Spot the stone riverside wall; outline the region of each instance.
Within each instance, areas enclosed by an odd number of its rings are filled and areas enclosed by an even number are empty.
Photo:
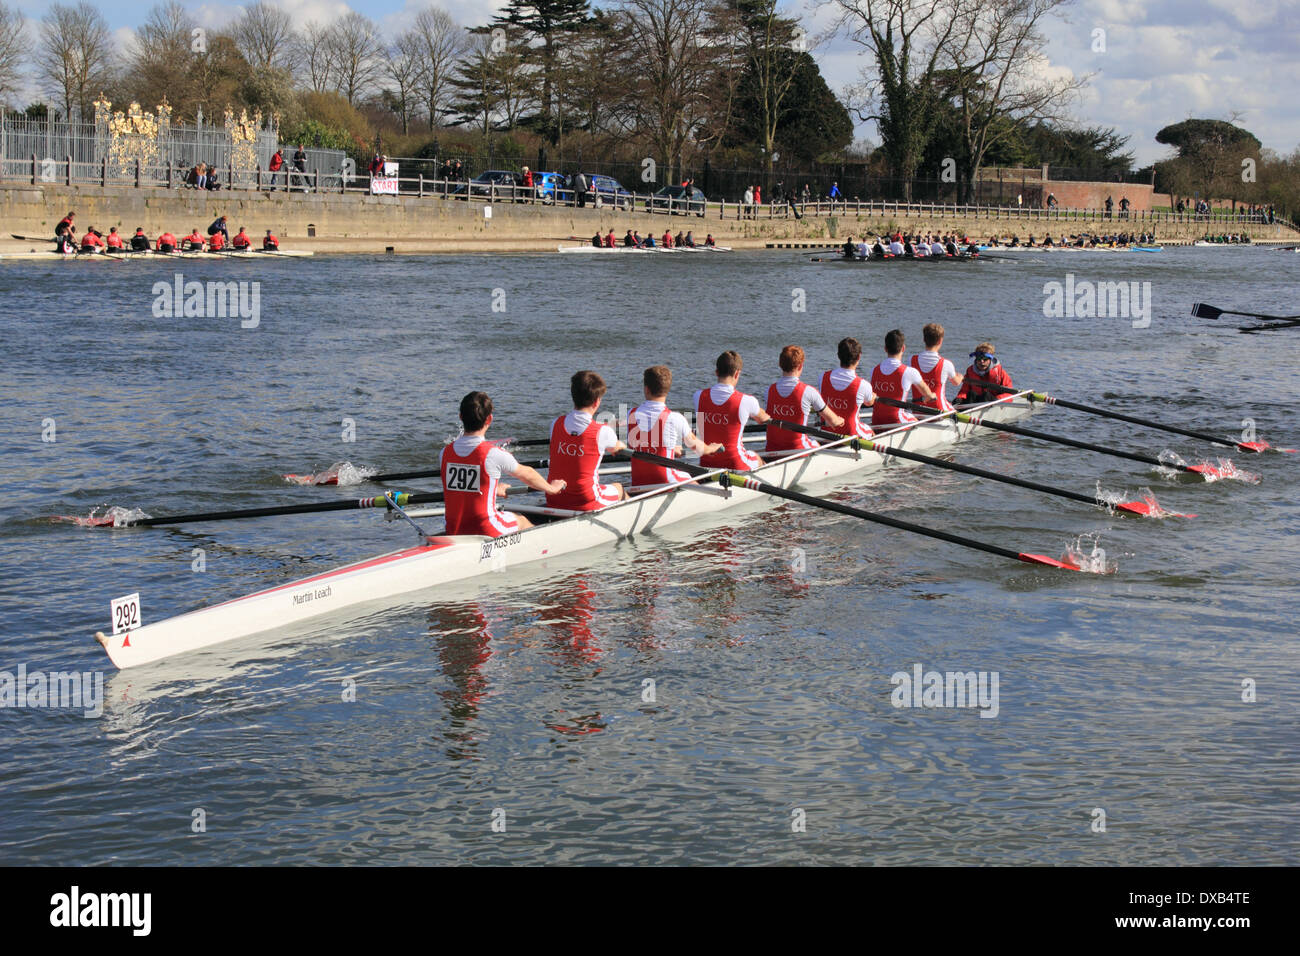
[[[282,246],[326,252],[443,252],[551,249],[573,237],[613,228],[619,237],[629,228],[661,235],[670,224],[673,231],[693,229],[698,238],[711,231],[721,244],[758,248],[770,242],[832,240],[895,229],[907,231],[952,231],[977,237],[1088,231],[1146,230],[1151,224],[1137,220],[1041,219],[1042,210],[1017,219],[1006,211],[991,210],[975,215],[956,215],[949,211],[864,210],[785,218],[738,219],[734,204],[721,219],[716,204],[702,217],[494,202],[491,220],[484,218],[484,204],[431,198],[177,190],[107,186],[0,184],[0,253],[31,249],[33,243],[13,241],[9,235],[52,236],[55,224],[69,211],[76,211],[78,228],[94,227],[106,233],[111,225],[128,234],[141,225],[151,237],[168,228],[179,236],[197,226],[202,232],[217,215],[227,215],[232,233],[243,225],[256,237],[270,227],[280,237]],[[1207,232],[1207,223],[1155,223],[1155,231],[1161,239],[1192,239]],[[1257,239],[1295,239],[1298,232],[1287,226],[1240,225]],[[1227,231],[1221,224],[1209,228]]]

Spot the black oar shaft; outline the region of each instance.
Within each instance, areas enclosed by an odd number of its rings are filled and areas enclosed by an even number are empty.
[[[953,462],[875,442],[869,439],[856,439],[852,444],[856,447],[867,449],[882,455],[887,455],[981,478],[1024,488],[1092,505],[1099,504],[1096,498],[1068,490],[964,464]],[[836,440],[844,436],[813,427],[772,420],[779,427],[827,440]]]
[[[279,506],[155,517],[151,517],[129,522],[128,526],[151,526],[223,520],[237,520],[241,519],[388,507],[384,496],[368,498]],[[442,492],[397,495],[399,503],[405,505],[441,502],[444,497]]]
[[[1094,444],[1070,438],[1045,433],[1015,425],[991,421],[964,413],[958,413],[955,417],[960,421],[996,430],[1122,458],[1147,464],[1187,471],[1193,470],[1187,466],[1163,462],[1155,457]],[[908,410],[931,414],[934,410],[909,402],[901,402],[877,396],[876,401],[883,404]]]
[[[1197,439],[1224,447],[1239,448],[1241,443],[1196,430],[1192,430],[1114,411],[1067,400],[1039,392],[1033,392],[1028,395],[1030,400],[1083,412],[1094,415]],[[1003,393],[1013,393],[1014,389],[994,384],[985,384],[981,383],[980,387],[986,390]]]

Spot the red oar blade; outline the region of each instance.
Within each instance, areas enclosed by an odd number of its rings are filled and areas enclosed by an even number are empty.
[[[1019,560],[1029,563],[1037,564],[1060,569],[1094,573],[1108,573],[1100,568],[1096,570],[1085,568],[1074,562],[1067,553],[1065,561],[1051,558],[1043,555],[1027,553],[1021,553],[1017,555]]]
[[[48,520],[55,523],[62,522],[71,523],[84,527],[109,527],[129,525],[143,518],[150,517],[142,509],[131,509],[118,506],[110,506],[101,514],[97,508],[88,515],[84,516],[70,515],[51,515]]]
[[[1253,441],[1251,442],[1238,442],[1236,446],[1242,450],[1261,453],[1273,447],[1266,441]]]
[[[338,485],[338,476],[336,472],[332,474],[325,473],[305,475],[293,474],[285,474],[281,476],[286,483],[297,485]]]
[[[1216,480],[1223,477],[1220,471],[1212,465],[1206,464],[1200,464],[1198,465],[1192,465],[1188,466],[1188,470],[1202,475],[1208,480]]]
[[[1173,512],[1164,509],[1153,499],[1144,501],[1117,502],[1114,506],[1116,510],[1152,518],[1178,517],[1191,519],[1197,517],[1197,514]]]

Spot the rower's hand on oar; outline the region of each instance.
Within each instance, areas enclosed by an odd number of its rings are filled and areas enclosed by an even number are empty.
[[[845,422],[844,418],[836,413],[828,407],[824,407],[819,413],[820,418],[834,428],[842,428]]]
[[[497,497],[506,497],[511,486],[505,483],[498,483],[495,493]]]
[[[725,443],[718,442],[711,445],[706,446],[700,455],[710,455],[719,453],[725,449]]]

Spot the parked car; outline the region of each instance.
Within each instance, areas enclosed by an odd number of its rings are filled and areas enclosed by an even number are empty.
[[[634,200],[632,193],[625,189],[619,181],[609,176],[598,174],[587,173],[589,188],[588,200],[598,209],[607,204],[622,210],[628,210],[632,208]]]
[[[518,201],[525,201],[522,174],[513,171],[489,170],[475,177],[467,183],[460,184],[453,191],[452,195],[464,198],[468,196],[483,197],[494,197],[500,199],[512,199]]]
[[[672,214],[685,214],[693,213],[700,217],[705,215],[706,196],[695,186],[688,187],[677,185],[670,185],[661,188],[651,198],[652,209],[666,209]]]
[[[562,203],[568,202],[571,198],[567,177],[557,172],[534,172],[533,175],[535,192],[538,199],[545,204],[550,205],[558,201]]]

